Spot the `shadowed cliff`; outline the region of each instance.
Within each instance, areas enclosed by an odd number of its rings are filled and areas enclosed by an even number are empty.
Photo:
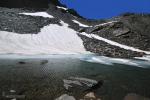
[[[0,0],[0,5],[1,7],[14,8],[21,8],[25,7],[36,8],[48,8],[48,6],[49,0]]]

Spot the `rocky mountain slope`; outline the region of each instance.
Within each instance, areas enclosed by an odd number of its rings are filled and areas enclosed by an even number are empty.
[[[1,0],[0,3],[1,8],[2,7],[15,8],[29,7],[34,8],[48,8],[48,0]]]
[[[147,55],[150,54],[150,15],[146,14],[139,14],[127,13],[110,19],[96,20],[92,20],[84,18],[77,13],[77,12],[72,9],[68,9],[57,0],[52,0],[48,1],[44,0],[30,0],[30,2],[24,0],[16,5],[12,3],[8,2],[6,3],[7,0],[2,0],[0,3],[1,8],[0,13],[0,36],[1,40],[0,42],[3,46],[2,45],[0,51],[3,55],[3,53],[21,53],[29,51],[35,52],[42,54],[49,53],[47,54],[58,53],[54,51],[61,51],[72,53],[85,53],[86,51],[90,52],[95,53],[102,56],[115,57],[128,58]],[[67,30],[74,35],[68,36]],[[25,45],[18,50],[17,47],[19,43],[19,46]],[[25,38],[27,34],[32,36],[29,38]],[[8,41],[13,43],[7,45]],[[61,32],[56,30],[62,29]],[[9,49],[13,47],[13,51]],[[48,25],[47,29],[44,28]],[[22,44],[19,42],[24,41]],[[52,28],[53,25],[56,28]],[[45,29],[47,31],[41,31]],[[33,50],[33,44],[35,47]],[[42,50],[46,48],[46,51]],[[69,49],[73,47],[75,49]],[[22,3],[25,1],[27,3]],[[37,38],[38,36],[42,37]],[[18,41],[15,39],[19,39]],[[46,35],[45,37],[42,36]],[[52,53],[49,52],[53,51]]]

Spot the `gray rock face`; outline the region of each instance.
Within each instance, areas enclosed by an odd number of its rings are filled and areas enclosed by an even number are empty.
[[[55,19],[52,19],[40,17],[27,16],[18,14],[18,13],[13,12],[9,12],[8,10],[3,12],[2,10],[0,13],[0,30],[3,31],[14,32],[24,34],[35,34],[41,31],[40,30],[40,29],[45,26],[51,23],[59,23],[59,21]]]

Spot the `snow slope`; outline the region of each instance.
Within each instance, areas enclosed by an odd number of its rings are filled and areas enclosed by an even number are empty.
[[[1,31],[0,32],[0,54],[6,54],[10,53],[19,54],[73,54],[82,53],[86,53],[86,51],[84,48],[82,41],[78,35],[76,34],[77,32],[67,26],[69,25],[67,24],[62,21],[61,22],[62,26],[55,24],[51,24],[42,28],[40,33],[36,34],[20,34],[11,32]]]

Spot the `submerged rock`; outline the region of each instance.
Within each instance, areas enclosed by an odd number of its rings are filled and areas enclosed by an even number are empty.
[[[65,89],[67,89],[67,91],[70,87],[73,88],[77,88],[79,85],[80,89],[84,88],[88,88],[86,89],[87,91],[90,87],[90,89],[96,89],[93,87],[98,85],[98,82],[95,80],[81,77],[70,77],[69,79],[65,79],[63,80]]]
[[[92,84],[94,85],[89,88],[90,89],[85,90],[85,92],[92,92],[102,87],[104,82],[103,81],[102,79],[100,82],[99,80],[96,84]]]
[[[96,99],[96,97],[94,93],[95,92],[89,92],[91,93],[87,93],[84,97],[84,99]]]
[[[82,100],[101,100],[101,99],[96,97],[94,92],[91,92],[87,93],[84,97],[84,99],[79,99]]]
[[[26,64],[26,62],[22,61],[17,62],[20,64]]]
[[[127,94],[123,100],[150,100],[150,99],[136,94],[134,93],[130,93],[128,94]]]
[[[56,99],[54,100],[77,100],[72,96],[67,95],[69,94],[64,94],[62,95]]]
[[[48,60],[42,60],[41,63],[41,65],[44,65],[48,63]]]

